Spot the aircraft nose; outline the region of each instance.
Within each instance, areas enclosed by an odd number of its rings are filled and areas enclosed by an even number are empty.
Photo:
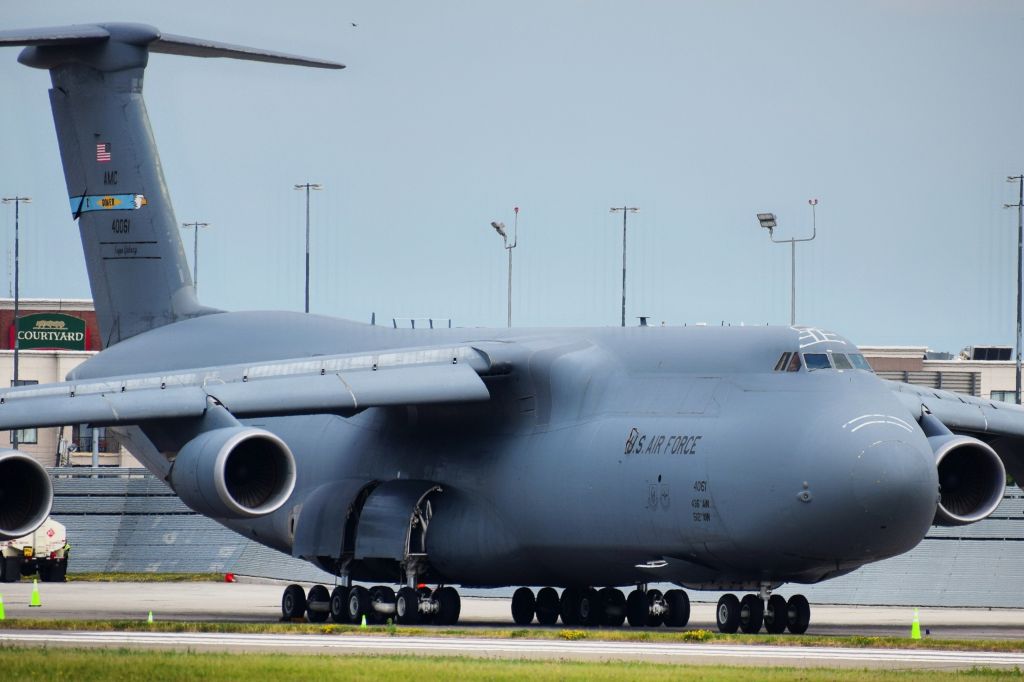
[[[905,551],[916,545],[928,530],[934,518],[938,493],[938,479],[933,454],[904,440],[893,439],[873,442],[862,448],[856,456],[850,475],[853,495],[861,518],[858,524],[872,551],[888,555]]]

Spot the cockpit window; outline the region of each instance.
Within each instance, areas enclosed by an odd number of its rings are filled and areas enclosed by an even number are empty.
[[[837,370],[846,370],[853,369],[851,362],[844,353],[833,353],[832,358],[833,362]]]
[[[785,370],[789,360],[791,354],[788,352],[782,354],[775,367],[773,371],[781,371]]]
[[[786,369],[787,372],[798,372],[801,368],[801,363],[799,353],[793,352],[788,366]]]
[[[804,362],[808,370],[811,371],[822,369],[830,369],[832,365],[831,365],[828,354],[822,353],[804,353]]]
[[[849,357],[855,368],[871,372],[874,371],[862,354],[850,354]]]

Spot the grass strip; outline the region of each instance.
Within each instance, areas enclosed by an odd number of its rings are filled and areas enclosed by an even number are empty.
[[[285,634],[388,636],[419,636],[503,639],[579,640],[630,642],[731,644],[865,648],[946,650],[1004,652],[1024,652],[1024,640],[966,640],[931,638],[916,640],[898,637],[858,636],[770,635],[723,634],[706,630],[662,631],[638,630],[571,630],[552,628],[432,628],[386,625],[361,626],[340,624],[312,624],[304,622],[259,622],[157,621],[151,624],[143,620],[105,620],[31,619],[20,618],[0,621],[0,629],[21,630],[118,631],[133,632]]]
[[[457,657],[274,654],[250,653],[245,654],[107,649],[38,648],[0,646],[0,666],[6,679],[72,679],[78,682],[137,680],[143,677],[148,682],[206,679],[251,681],[255,679],[292,680],[446,680],[593,680],[597,682],[619,682],[623,680],[727,682],[754,680],[777,682],[832,680],[840,682],[944,680],[949,679],[1019,680],[1020,671],[983,669],[959,672],[831,669],[823,668],[755,668],[610,661],[602,662],[511,660]]]
[[[70,573],[66,576],[67,582],[101,582],[105,583],[126,582],[158,583],[177,582],[224,582],[224,573],[163,573],[151,572],[119,573],[98,573]]]

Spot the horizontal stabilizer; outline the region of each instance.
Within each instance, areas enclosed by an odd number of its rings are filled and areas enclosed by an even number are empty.
[[[154,27],[143,24],[121,23],[106,23],[102,24],[20,29],[0,32],[0,46],[53,47],[65,47],[88,46],[108,42],[117,42],[145,48],[150,52],[207,58],[218,57],[329,69],[341,69],[345,66],[333,61],[302,57],[290,54],[178,35],[162,33]],[[48,62],[43,61],[44,68],[49,68]]]

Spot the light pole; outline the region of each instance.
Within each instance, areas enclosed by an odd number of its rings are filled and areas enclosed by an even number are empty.
[[[306,183],[293,185],[295,190],[305,190],[305,298],[304,312],[309,313],[309,302],[310,298],[309,293],[310,257],[310,190],[321,190],[323,186],[319,184],[306,182]]]
[[[1014,204],[1004,204],[1004,208],[1016,207],[1018,211],[1018,258],[1017,262],[1016,337],[1015,403],[1021,405],[1021,352],[1022,318],[1022,250],[1024,250],[1024,175],[1007,176],[1007,182],[1017,182],[1019,186],[1018,202]]]
[[[625,206],[621,207],[611,207],[610,213],[623,212],[623,237],[622,260],[622,290],[621,313],[621,326],[625,328],[626,308],[626,266],[627,262],[626,258],[627,238],[627,217],[629,213],[635,213],[639,211],[639,207],[632,207]]]
[[[516,248],[518,237],[518,222],[519,207],[514,207],[514,235],[510,245],[505,228],[504,222],[492,221],[491,225],[503,239],[504,247],[508,255],[507,316],[507,327],[511,328],[512,312],[512,249]]]
[[[773,230],[777,225],[775,213],[758,213],[757,217],[762,228],[768,229],[771,241],[777,243],[789,243],[791,247],[791,313],[790,324],[795,325],[796,318],[795,287],[796,270],[795,263],[795,246],[796,242],[813,241],[816,236],[816,214],[815,209],[818,202],[817,198],[807,200],[812,210],[812,236],[805,238],[793,238],[785,240],[774,240]]]
[[[208,223],[195,221],[190,223],[183,223],[182,228],[190,228],[194,229],[194,244],[193,267],[193,286],[195,291],[198,292],[198,271],[197,267],[198,261],[198,233],[200,228],[210,227]]]
[[[12,386],[20,386],[19,373],[19,350],[20,342],[18,332],[19,304],[19,277],[20,273],[19,252],[19,237],[20,203],[31,203],[31,197],[16,196],[1,198],[4,204],[15,203],[15,252],[14,263],[15,267],[14,280],[14,338],[13,375]],[[12,430],[11,435],[11,444],[13,449],[17,450],[19,446],[18,430]]]

